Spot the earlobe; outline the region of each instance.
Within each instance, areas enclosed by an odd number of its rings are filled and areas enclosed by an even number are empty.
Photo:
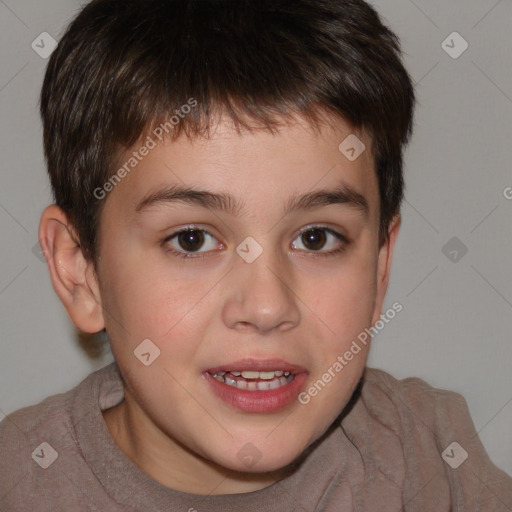
[[[56,292],[67,311],[71,319],[78,329],[88,333],[97,333],[105,327],[97,278],[92,262],[88,261],[83,254],[74,231],[65,214],[57,205],[49,205],[42,214],[39,229],[39,240],[48,265],[51,281]]]
[[[383,304],[386,292],[388,287],[394,248],[401,224],[401,217],[398,213],[392,220],[389,225],[387,239],[379,249],[377,268],[377,273],[376,294],[374,312],[372,320],[372,325],[380,319]]]

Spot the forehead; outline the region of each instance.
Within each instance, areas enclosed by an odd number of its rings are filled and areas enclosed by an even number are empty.
[[[232,212],[249,213],[252,208],[261,212],[262,205],[268,211],[270,204],[289,209],[294,196],[317,190],[331,190],[340,186],[363,197],[370,212],[377,211],[378,202],[378,188],[370,142],[360,131],[355,131],[341,120],[323,125],[317,131],[305,119],[298,118],[272,132],[262,129],[237,131],[229,121],[221,120],[210,132],[209,136],[190,138],[183,134],[172,142],[169,138],[161,140],[151,133],[120,155],[116,168],[129,170],[110,194],[107,203],[133,211],[138,209],[144,200],[169,186],[206,190],[229,196],[227,200],[237,202]]]

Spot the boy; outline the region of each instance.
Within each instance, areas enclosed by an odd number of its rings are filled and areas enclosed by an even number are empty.
[[[400,219],[399,210],[403,192],[402,150],[412,132],[414,90],[400,59],[398,40],[363,0],[226,1],[220,0],[96,0],[87,5],[70,26],[50,59],[41,95],[45,153],[56,202],[42,213],[39,236],[54,287],[76,327],[92,334],[106,329],[116,362],[93,374],[72,390],[11,414],[1,423],[2,461],[0,466],[2,510],[284,510],[288,511],[383,510],[387,511],[512,510],[512,479],[492,464],[478,438],[462,396],[435,389],[418,379],[396,380],[387,373],[365,367],[372,330],[401,312],[401,305],[383,306]]]

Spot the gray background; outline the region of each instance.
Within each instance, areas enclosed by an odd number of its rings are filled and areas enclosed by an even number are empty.
[[[406,64],[417,86],[418,104],[414,137],[406,153],[406,201],[403,208],[403,224],[397,248],[386,308],[398,300],[404,309],[374,340],[368,365],[385,369],[397,377],[418,376],[434,386],[461,392],[466,398],[477,430],[494,463],[512,475],[512,346],[511,327],[512,300],[511,237],[512,199],[505,198],[506,187],[512,187],[511,159],[512,67],[510,58],[512,6],[509,0],[474,0],[381,0],[373,2],[388,24],[401,38]],[[40,213],[52,199],[44,165],[37,102],[46,62],[30,46],[44,30],[58,40],[65,26],[79,9],[81,2],[68,0],[27,1],[0,0],[0,47],[2,66],[0,73],[1,164],[0,215],[2,264],[0,278],[1,334],[0,392],[0,420],[9,412],[70,388],[90,373],[113,360],[108,350],[99,358],[91,358],[76,339],[74,329],[51,286],[46,266],[32,251],[36,243]],[[470,44],[458,58],[451,58],[440,45],[455,30]],[[451,237],[457,237],[458,245],[442,250]],[[457,51],[460,43],[447,41]],[[463,243],[468,251],[461,259]]]

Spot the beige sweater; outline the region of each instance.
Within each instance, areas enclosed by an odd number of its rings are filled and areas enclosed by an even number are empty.
[[[366,369],[364,377],[350,404],[325,435],[307,450],[293,474],[262,490],[245,494],[206,496],[184,493],[166,487],[151,478],[128,459],[115,443],[104,422],[101,411],[117,404],[123,399],[122,383],[116,365],[112,364],[91,375],[67,393],[52,396],[40,403],[14,412],[0,423],[0,508],[1,512],[16,511],[83,511],[270,512],[355,511],[403,512],[512,512],[512,479],[490,461],[476,433],[464,398],[458,394],[433,388],[418,378],[399,380],[380,370]]]

